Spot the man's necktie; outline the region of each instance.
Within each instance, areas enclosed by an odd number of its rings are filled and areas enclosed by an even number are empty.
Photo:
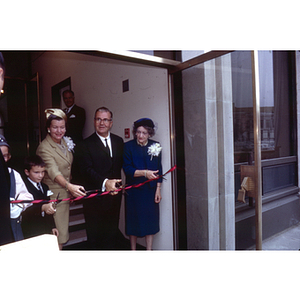
[[[107,140],[105,137],[105,145],[106,151],[110,158],[111,155],[110,154],[110,149],[107,142]]]
[[[37,183],[37,187],[39,191],[40,190],[42,193],[43,191],[43,190],[40,183]]]

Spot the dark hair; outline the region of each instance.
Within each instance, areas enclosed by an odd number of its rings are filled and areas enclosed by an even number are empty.
[[[46,121],[46,131],[47,131],[51,124],[52,120],[56,120],[61,121],[59,120],[64,120],[64,119],[58,116],[54,115],[50,115]]]
[[[101,108],[96,109],[95,114],[95,118],[98,111],[104,112],[106,112],[110,113],[111,117],[111,120],[113,118],[113,114],[108,108],[104,107],[99,107]]]
[[[30,171],[32,167],[36,166],[45,167],[46,165],[42,158],[38,155],[31,155],[33,156],[26,157],[24,161],[24,169]]]
[[[0,54],[0,68],[4,69],[3,70],[3,73],[5,73],[5,65],[3,55],[1,51]]]
[[[143,127],[147,130],[150,137],[153,137],[155,135],[155,131],[154,128],[144,125]],[[137,128],[141,126],[137,126],[133,125],[133,130],[132,130],[134,138],[136,138],[136,136]]]
[[[63,91],[62,95],[64,95],[64,93],[68,93],[67,92],[72,94],[74,97],[74,92],[71,90],[66,90],[64,91]]]

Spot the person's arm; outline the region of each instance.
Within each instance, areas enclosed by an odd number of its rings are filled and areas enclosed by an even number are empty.
[[[58,166],[54,156],[52,152],[42,144],[40,144],[36,152],[37,155],[41,156],[46,165],[46,169],[45,169],[50,179],[53,181],[57,175],[61,175],[61,173]]]
[[[134,177],[141,177],[143,176],[150,180],[150,179],[154,179],[158,177],[159,170],[155,171],[147,170],[136,170],[134,174]],[[155,195],[155,200],[154,198],[155,203],[160,203],[161,199],[162,199],[161,192],[161,182],[158,182],[157,185]]]
[[[71,193],[73,195],[71,196],[78,197],[84,196],[86,195],[84,187],[80,185],[76,185],[68,182],[62,175],[57,175],[54,180],[56,182]]]
[[[154,179],[158,177],[158,174],[159,170],[154,171],[148,170],[136,170],[134,173],[134,177],[145,177],[149,180]]]
[[[61,173],[59,169],[56,161],[51,151],[43,147],[38,147],[37,152],[38,155],[40,155],[46,164],[46,168],[48,175],[51,179],[52,180],[57,183],[62,187],[69,191],[70,191],[71,195],[75,197],[85,196],[86,195],[85,190],[83,186],[79,185],[72,184],[67,181]]]
[[[58,237],[59,236],[59,232],[57,228],[52,228],[52,234]]]
[[[157,186],[155,196],[155,201],[156,203],[160,203],[160,202],[162,198],[161,193],[162,177],[160,177],[157,182]],[[162,164],[161,162],[162,156],[161,152],[160,155],[158,157],[158,176],[161,176],[162,174]]]
[[[53,206],[52,203],[45,203],[47,204],[43,204],[41,207],[41,212],[43,212],[49,215],[54,214],[56,211]],[[43,217],[43,214],[42,215]]]
[[[19,200],[34,200],[33,196],[29,193],[27,188],[21,176],[17,171],[13,170],[11,171],[14,172],[16,187],[16,195],[14,196],[17,196]],[[33,205],[30,203],[22,203],[18,205],[22,205],[24,210],[31,205]]]
[[[133,151],[130,146],[132,146],[129,144],[125,144],[124,148],[123,161],[123,169],[127,177],[144,177],[149,180],[157,178],[159,171],[160,170],[151,171],[153,170],[146,170],[136,169],[133,162],[134,161],[133,154],[134,156]]]
[[[157,186],[155,196],[155,203],[160,203],[161,199],[162,199],[161,192],[161,183],[157,183]]]
[[[107,191],[112,192],[116,190],[117,189],[116,187],[116,183],[121,182],[123,181],[120,179],[107,179],[107,178],[103,181],[102,188],[102,192]]]

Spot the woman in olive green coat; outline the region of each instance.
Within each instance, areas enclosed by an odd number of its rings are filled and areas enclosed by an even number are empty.
[[[47,120],[46,125],[48,133],[45,139],[40,144],[37,149],[36,154],[42,157],[46,164],[45,175],[43,181],[53,193],[50,198],[55,200],[58,196],[61,199],[65,199],[71,196],[78,197],[87,195],[85,194],[84,186],[77,185],[70,183],[71,179],[71,170],[73,159],[72,150],[73,152],[74,145],[71,139],[64,136],[66,131],[66,121],[67,119],[65,113],[59,109],[48,109],[45,111]],[[63,244],[67,242],[69,238],[69,233],[68,229],[69,225],[69,201],[61,201],[56,207],[56,211],[54,215],[55,224],[59,232],[58,241],[61,250]]]

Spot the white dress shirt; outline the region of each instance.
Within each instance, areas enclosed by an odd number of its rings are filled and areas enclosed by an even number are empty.
[[[104,137],[100,136],[96,131],[96,133],[106,148],[106,146],[105,139],[106,139],[107,140],[107,144],[109,148],[110,152],[110,156],[112,157],[112,149],[110,136],[110,132],[108,132],[108,136],[105,138]],[[106,190],[105,185],[105,184],[108,179],[107,178],[103,181],[102,188],[102,192],[104,192]]]
[[[102,142],[105,147],[106,147],[106,144],[105,139],[107,140],[107,144],[109,148],[111,158],[112,156],[112,149],[110,136],[110,132],[109,132],[107,137],[105,138],[101,136],[96,132],[96,133]]]
[[[10,200],[34,200],[33,196],[28,191],[25,184],[22,179],[20,174],[16,171],[8,167],[9,173],[14,172],[16,187],[16,191],[15,196],[14,198],[10,198]],[[32,205],[31,203],[15,203],[11,204],[10,205],[10,217],[14,219],[18,217],[19,217],[23,210]]]

